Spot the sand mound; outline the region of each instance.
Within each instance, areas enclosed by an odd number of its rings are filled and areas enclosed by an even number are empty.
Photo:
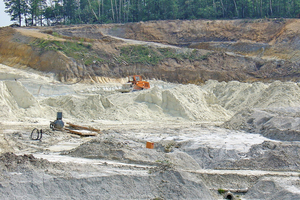
[[[19,81],[1,81],[0,84],[0,106],[1,104],[0,110],[1,108],[0,116],[7,119],[13,118],[26,117],[37,117],[41,114],[40,109],[39,103],[38,102]]]
[[[5,81],[5,83],[7,90],[12,98],[10,98],[10,103],[15,105],[15,107],[26,109],[30,107],[38,105],[38,104],[36,100],[27,90],[20,82],[14,81]]]
[[[160,90],[156,87],[146,93],[142,93],[137,96],[136,101],[149,103],[157,106],[162,109],[165,114],[175,117],[181,117],[185,119],[191,120],[212,121],[223,121],[231,117],[231,113],[227,111],[223,108],[217,104],[217,99],[212,93],[205,91],[199,87],[195,85],[180,85],[171,89]]]
[[[248,193],[245,195],[245,199],[260,199],[271,200],[280,198],[281,199],[300,199],[299,186],[299,178],[297,177],[292,178],[274,177],[265,177],[256,183],[253,187],[249,189]]]
[[[194,85],[186,85],[184,86],[180,86],[169,90],[163,91],[162,96],[162,108],[172,115],[176,116],[180,116],[184,118],[193,120],[214,121],[222,121],[227,119],[231,116],[227,111],[220,106],[216,104],[216,98],[211,94]]]
[[[7,90],[6,84],[2,81],[0,83],[0,117],[1,119],[8,118],[15,118],[14,114],[12,113],[12,109],[9,105],[9,96],[10,96]]]
[[[100,95],[87,89],[88,93],[80,90],[81,85],[79,84],[73,86],[69,85],[64,86],[36,80],[28,83],[27,79],[20,79],[20,81],[10,80],[2,81],[0,86],[1,91],[0,96],[2,108],[1,116],[9,118],[39,118],[54,119],[57,112],[63,112],[64,118],[68,118],[71,120],[83,120],[87,121],[98,120],[116,120],[120,121],[135,120],[139,121],[150,120],[175,120],[180,119],[189,120],[212,121],[221,121],[228,120],[231,116],[231,112],[227,111],[218,104],[215,95],[206,91],[195,85],[179,85],[165,88],[161,87],[161,82],[149,90],[139,92],[124,94],[112,91],[108,92],[102,91]],[[57,91],[51,93],[56,87]],[[86,90],[87,86],[81,86]]]
[[[183,147],[184,151],[190,156],[198,163],[201,168],[208,169],[226,169],[249,170],[299,170],[298,162],[300,158],[298,154],[299,143],[292,144],[289,142],[265,141],[264,143],[252,145],[248,152],[241,152],[234,150],[229,150],[222,148],[217,148],[207,147],[203,146],[196,149],[192,149],[187,145]]]
[[[67,152],[66,153],[71,156],[76,157],[81,157],[94,159],[117,160],[121,162],[136,163],[142,164],[146,164],[160,167],[162,163],[166,161],[173,169],[177,169],[196,170],[201,168],[194,159],[186,153],[180,151],[175,148],[171,149],[170,144],[163,141],[159,141],[155,143],[155,149],[149,149],[145,148],[146,140],[133,141],[134,138],[124,137],[117,133],[113,133],[102,137],[102,139],[98,138],[82,144],[78,147]],[[170,152],[166,153],[166,148],[170,148]]]
[[[248,132],[252,132],[259,133],[269,138],[281,140],[296,141],[300,141],[300,136],[299,132],[300,124],[300,107],[283,107],[279,108],[254,109],[246,109],[239,112],[233,117],[229,121],[225,122],[222,126],[226,128],[238,130],[244,130]]]
[[[236,114],[228,121],[224,123],[223,127],[231,129],[242,130],[263,134],[265,136],[273,139],[288,140],[300,140],[299,132],[300,122],[299,116],[300,100],[300,89],[298,83],[277,81],[268,84],[260,83],[242,83],[235,81],[229,82],[229,83],[213,81],[208,81],[207,83],[203,88],[214,93],[222,106],[226,109],[236,112]]]
[[[242,83],[235,81],[227,82],[208,81],[204,86],[171,84],[160,81],[151,81],[151,89],[138,92],[124,94],[116,92],[113,89],[105,91],[101,87],[117,87],[104,84],[100,87],[94,85],[85,85],[81,84],[67,85],[52,82],[50,77],[45,77],[40,79],[41,75],[30,73],[11,71],[10,75],[5,77],[3,72],[2,74],[5,80],[0,83],[0,92],[1,118],[20,119],[34,118],[55,119],[56,112],[63,112],[64,118],[72,120],[79,120],[90,121],[97,120],[130,121],[185,120],[189,121],[216,122],[225,121],[230,119],[234,113],[246,108],[300,107],[300,91],[299,87],[296,83],[276,81],[270,84],[258,83]],[[18,80],[8,80],[14,77],[22,77]],[[6,72],[10,70],[4,68],[0,68]],[[100,88],[101,92],[96,90]]]
[[[102,104],[101,97],[100,95],[87,95],[83,96],[73,95],[64,95],[66,96],[51,97],[41,101],[41,105],[48,108],[48,110],[52,110],[54,112],[59,112],[57,111],[63,112],[64,118],[68,118],[73,119],[75,118],[89,121],[99,117],[104,110],[104,108]]]
[[[300,106],[300,89],[297,83],[289,82],[284,82],[276,81],[270,84],[266,84],[258,82],[256,83],[241,83],[236,81],[228,82],[229,83],[222,82],[220,83],[216,81],[208,81],[205,86],[203,86],[204,89],[212,92],[217,98],[222,106],[226,109],[231,110],[236,112],[246,108],[260,108],[283,107],[296,107]]]
[[[89,120],[95,120],[95,119],[124,121],[133,120],[141,121],[148,120],[175,120],[179,119],[188,120],[215,121],[221,121],[228,120],[231,116],[231,112],[227,111],[217,104],[217,100],[213,94],[205,91],[196,85],[180,85],[169,89],[164,89],[157,87],[143,91],[123,94],[115,92],[111,94],[93,95],[82,94],[80,95],[68,95],[64,96],[47,98],[41,101],[41,105],[50,106],[55,110],[61,110],[66,112],[66,117],[71,118],[75,118]]]

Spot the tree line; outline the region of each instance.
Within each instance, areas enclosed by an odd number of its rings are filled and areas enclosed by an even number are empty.
[[[11,20],[16,22],[20,25],[30,26],[37,25],[42,26],[46,25],[65,24],[78,24],[115,23],[122,23],[155,20],[166,20],[179,19],[183,20],[196,19],[222,19],[245,18],[290,18],[299,17],[300,9],[300,0],[4,0],[6,12],[11,16]]]

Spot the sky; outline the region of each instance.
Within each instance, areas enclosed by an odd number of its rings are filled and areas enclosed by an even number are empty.
[[[4,0],[0,0],[0,27],[7,26],[14,23],[15,22],[10,21],[10,16],[6,13],[4,12],[5,8],[5,5],[3,1]]]

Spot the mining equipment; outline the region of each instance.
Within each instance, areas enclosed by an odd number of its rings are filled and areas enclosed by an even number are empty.
[[[130,75],[132,76],[128,76],[128,82],[122,85],[122,88],[117,91],[124,93],[138,91],[151,88],[150,87],[150,83],[142,80],[142,76],[138,75]]]

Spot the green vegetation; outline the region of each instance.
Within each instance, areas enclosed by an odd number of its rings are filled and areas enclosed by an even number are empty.
[[[219,194],[223,194],[227,191],[225,190],[220,188],[219,190],[218,188],[218,192]]]
[[[243,19],[272,18],[292,18],[299,17],[300,9],[300,2],[295,0],[215,0],[211,1],[203,0],[126,0],[119,1],[107,0],[57,0],[53,1],[39,0],[4,0],[6,12],[10,14],[12,21],[17,21],[21,26],[24,21],[26,26],[38,25],[79,24],[119,23],[136,22],[142,21],[180,19],[184,20],[199,19],[235,19],[239,18]]]
[[[167,153],[171,152],[173,148],[176,144],[173,140],[172,142],[170,142],[166,145],[164,149],[165,153]]]
[[[207,58],[208,54],[203,55],[199,55],[197,50],[194,50],[190,52],[182,53],[178,53],[175,49],[167,48],[160,48],[156,49],[151,47],[139,45],[133,45],[135,46],[130,46],[122,47],[120,50],[120,55],[119,60],[123,60],[130,64],[139,63],[147,64],[152,65],[157,65],[157,64],[165,59],[172,58],[170,59],[175,59],[179,62],[188,59],[191,61],[199,60],[203,60]]]
[[[120,59],[121,59],[131,64],[136,63],[150,64],[155,65],[159,63],[163,58],[163,56],[159,55],[159,53],[152,48],[147,47],[140,45],[136,45],[138,46],[130,46],[122,47],[120,50]]]
[[[181,62],[187,59],[191,61],[202,60],[206,59],[210,54],[201,55],[197,50],[188,51],[184,53],[176,52],[176,49],[166,48],[156,48],[140,45],[136,45],[121,47],[120,52],[120,56],[107,56],[99,55],[99,53],[92,49],[92,44],[84,41],[85,40],[81,38],[77,38],[77,40],[61,41],[49,40],[37,39],[33,41],[30,45],[33,47],[39,48],[41,52],[48,51],[60,51],[69,57],[71,57],[83,63],[88,66],[94,63],[100,63],[129,64],[135,64],[139,63],[147,65],[156,65],[166,59],[174,59],[178,62]],[[113,57],[115,59],[110,61],[109,57]],[[57,35],[54,31],[52,35]]]
[[[52,35],[56,37],[60,37],[60,36],[57,32],[53,32]],[[49,34],[51,34],[50,32]]]
[[[151,200],[164,200],[164,199],[160,197],[157,197],[153,199]]]
[[[77,60],[79,60],[83,61],[85,65],[89,65],[95,62],[104,62],[104,60],[100,58],[99,57],[96,53],[96,52],[92,50],[92,45],[93,44],[74,41],[61,41],[47,40],[37,39],[30,44],[33,47],[38,47],[42,52],[47,51],[60,51],[64,53],[64,54]]]
[[[183,53],[176,52],[176,49],[166,48],[156,48],[140,45],[136,45],[121,47],[120,52],[120,56],[107,56],[99,55],[99,53],[92,49],[92,44],[84,41],[84,39],[77,38],[77,40],[61,41],[50,40],[36,39],[30,44],[32,47],[39,48],[41,52],[48,51],[60,51],[69,57],[71,57],[83,63],[88,66],[94,63],[104,63],[125,64],[123,63],[131,64],[135,64],[139,63],[149,65],[156,65],[166,59],[175,59],[178,63],[188,59],[189,61],[203,60],[207,58],[209,54],[202,55],[196,50],[194,50]],[[109,60],[109,57],[113,57],[115,60]],[[53,35],[58,35],[57,33],[53,32]]]

